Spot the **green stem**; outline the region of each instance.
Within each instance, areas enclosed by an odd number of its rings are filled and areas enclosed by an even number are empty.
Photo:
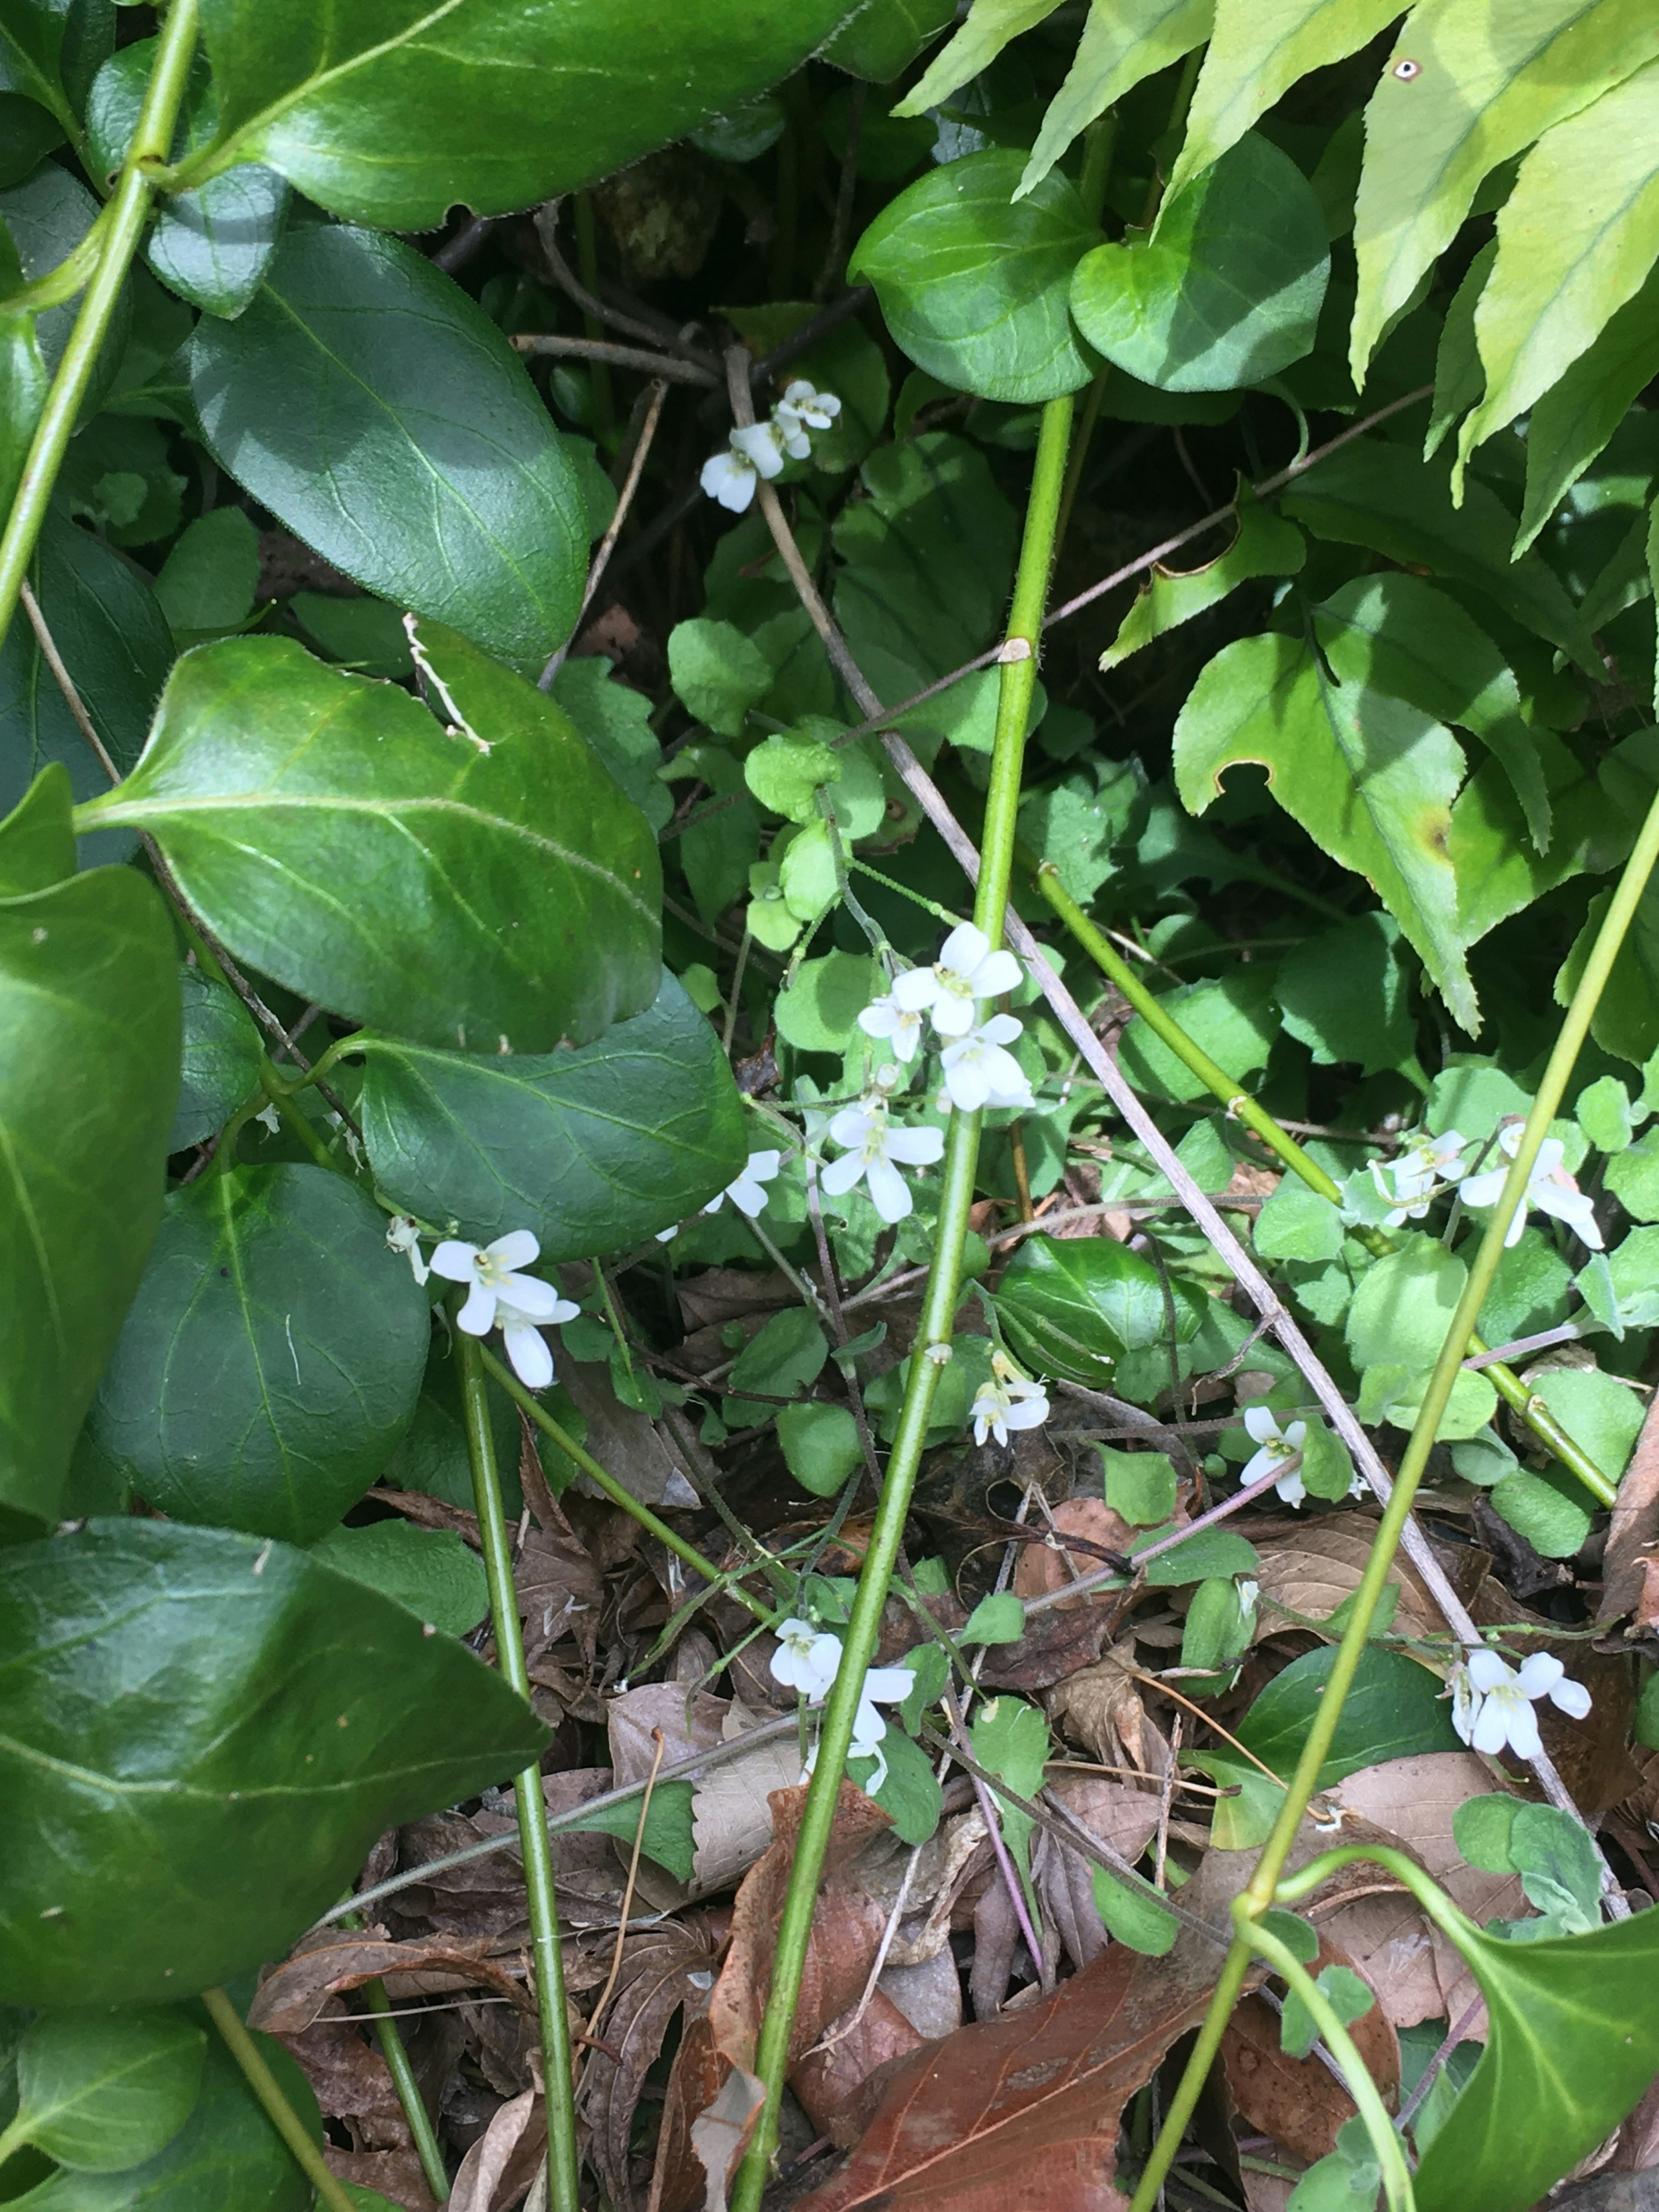
[[[268,1056],[262,1056],[259,1073],[261,1083],[286,1127],[305,1146],[315,1163],[335,1172],[340,1164],[333,1159],[321,1137],[293,1097],[292,1091]]]
[[[108,225],[97,264],[44,407],[0,544],[0,645],[4,641],[76,419],[149,213],[152,187],[148,170],[167,160],[196,43],[198,0],[173,0],[159,41],[135,132],[104,219]]]
[[[39,278],[6,298],[6,313],[40,313],[70,301],[83,289],[99,264],[107,231],[110,210],[105,209],[64,259]]]
[[[1183,1030],[1064,887],[1053,862],[1036,865],[1036,887],[1054,912],[1148,1026],[1225,1107],[1229,1116],[1251,1129],[1309,1188],[1336,1206],[1343,1202],[1340,1188],[1274,1120]],[[1603,1505],[1612,1505],[1616,1489],[1595,1462],[1561,1426],[1546,1406],[1505,1364],[1494,1363],[1484,1370],[1501,1395],[1539,1438]],[[1352,1231],[1378,1257],[1399,1249],[1395,1240],[1374,1226]],[[1472,1330],[1467,1351],[1478,1354],[1488,1349],[1483,1339]]]
[[[292,2108],[256,2043],[222,1989],[210,1988],[202,1993],[202,2002],[261,2106],[298,2164],[316,2189],[319,2203],[331,2212],[356,2212],[344,2186],[328,2167],[323,2154]]]
[[[364,1985],[363,1995],[374,2021],[381,2051],[401,2102],[428,2185],[440,2205],[448,2197],[450,2185],[446,2164],[398,2027],[383,1981],[378,1976]]]
[[[536,1978],[549,2138],[549,2212],[580,2212],[580,2169],[572,2083],[572,2059],[550,1842],[545,1820],[539,1765],[532,1764],[514,1777],[514,1792]],[[455,1343],[481,1547],[488,1580],[500,1673],[527,1704],[530,1690],[514,1583],[511,1546],[502,1506],[481,1349],[476,1340],[457,1328]]]
[[[824,1711],[817,1754],[778,1933],[771,1983],[755,2065],[766,2096],[732,2200],[733,2212],[759,2212],[777,2135],[777,2121],[817,1897],[865,1675],[873,1657],[942,1365],[931,1353],[949,1351],[978,1157],[980,1116],[953,1112],[945,1152],[934,1251],[898,1425],[843,1644],[843,1656]],[[994,947],[1000,940],[1012,872],[1025,736],[1073,410],[1070,396],[1044,407],[1004,655],[974,919]]]
[[[1238,1906],[1254,1922],[1271,1905],[1341,1717],[1414,1497],[1459,1371],[1474,1323],[1491,1288],[1504,1249],[1504,1237],[1565,1087],[1617,956],[1659,855],[1659,798],[1655,799],[1608,908],[1541,1079],[1499,1200],[1486,1227],[1431,1374],[1316,1715],[1275,1823]],[[1235,1956],[1231,1954],[1197,2047],[1132,2203],[1131,2212],[1152,2212],[1243,1978],[1228,1982]]]
[[[520,1409],[616,1504],[629,1514],[657,1540],[704,1580],[717,1587],[723,1586],[762,1624],[769,1627],[781,1617],[778,1612],[729,1580],[720,1569],[639,1500],[576,1443],[532,1394],[486,1346],[477,1347],[482,1364]]]
[[[1332,2057],[1341,2069],[1347,2088],[1365,2125],[1382,2170],[1385,2194],[1390,2212],[1411,2212],[1413,2203],[1411,2179],[1399,2135],[1347,2028],[1310,1973],[1286,1946],[1256,1925],[1245,1925],[1247,1916],[1237,1913],[1241,1935],[1254,1952],[1274,1969],[1305,2005]]]

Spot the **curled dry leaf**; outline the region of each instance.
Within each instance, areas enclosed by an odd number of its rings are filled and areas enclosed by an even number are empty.
[[[702,1893],[727,1887],[754,1865],[773,1840],[771,1793],[798,1785],[802,1770],[798,1744],[786,1738],[769,1741],[696,1779],[693,1801],[694,1887]],[[665,1765],[684,1759],[700,1749],[711,1749],[775,1716],[750,1714],[734,1701],[688,1690],[681,1684],[659,1682],[629,1691],[609,1703],[608,1723],[617,1784],[642,1781],[649,1775],[655,1753],[654,1730],[663,1734]],[[686,1893],[658,1870],[641,1866],[641,1893],[664,1906],[680,1901]]]
[[[1046,1701],[1050,1720],[1106,1766],[1130,1765],[1158,1780],[1162,1776],[1169,1752],[1165,1738],[1146,1715],[1133,1644],[1126,1641],[1052,1688]]]
[[[705,2014],[724,1934],[725,1915],[697,1913],[629,1938],[625,1947],[617,1988],[604,2014],[590,2022],[589,2032],[603,2046],[591,2051],[580,2100],[580,2112],[592,2132],[590,2154],[611,2200],[626,2212],[638,2202],[630,2170],[629,2147],[635,2112],[646,2075],[659,2057],[666,2032],[677,2012],[684,2011],[687,2024]]]
[[[1347,2092],[1317,2054],[1298,2059],[1282,2050],[1279,2015],[1258,1994],[1244,2000],[1235,2011],[1222,2043],[1222,2057],[1233,2100],[1251,2127],[1310,2163],[1334,2150],[1339,2129],[1355,2115],[1357,2107]],[[1367,2069],[1390,2111],[1397,2104],[1401,2064],[1398,2037],[1379,2003],[1348,2029]],[[1358,1972],[1356,1962],[1326,1937],[1309,1972],[1316,1974],[1331,1965]]]
[[[449,2212],[501,2212],[519,2200],[530,2185],[546,2146],[546,2125],[542,2100],[535,2091],[528,2090],[499,2107],[483,2134],[466,2154],[457,2173],[448,2201]]]
[[[523,1984],[483,1956],[491,1939],[486,1936],[435,1942],[395,1943],[379,1929],[367,1936],[331,1933],[296,1953],[264,1980],[248,2011],[249,2025],[271,2033],[296,2034],[319,2017],[329,1998],[377,1977],[397,1978],[398,1996],[426,1995],[476,1986],[485,1986],[518,2007],[534,2011]]]
[[[1032,1869],[1045,1919],[1052,1921],[1073,1963],[1079,1967],[1088,1965],[1105,1946],[1106,1934],[1093,1898],[1093,1863],[1055,1833],[1044,1831],[1036,1848]],[[1052,1794],[1096,1837],[1132,1864],[1142,1856],[1158,1830],[1159,1796],[1129,1784],[1102,1778],[1069,1775],[1051,1784]]]
[[[1061,1502],[1051,1512],[1049,1541],[1024,1545],[1016,1565],[1013,1586],[1016,1595],[1026,1601],[1061,1590],[1069,1583],[1109,1563],[1102,1554],[1125,1555],[1135,1540],[1136,1530],[1118,1513],[1099,1498],[1083,1497]],[[1109,1613],[1119,1601],[1116,1593],[1099,1592],[1065,1599],[1054,1610],[1062,1612],[1083,1608]],[[1084,1540],[1080,1548],[1067,1547],[1067,1537]]]

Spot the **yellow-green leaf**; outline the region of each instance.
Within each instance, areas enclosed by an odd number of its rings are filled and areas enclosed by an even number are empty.
[[[1071,70],[1046,113],[1016,197],[1028,193],[1046,176],[1080,131],[1140,82],[1189,52],[1210,34],[1214,0],[1093,0]]]

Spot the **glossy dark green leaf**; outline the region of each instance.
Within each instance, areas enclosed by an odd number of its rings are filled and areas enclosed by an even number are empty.
[[[1650,2085],[1659,2065],[1659,2017],[1652,2000],[1659,1969],[1659,1917],[1639,1911],[1625,1922],[1583,1935],[1518,1944],[1468,1927],[1455,1937],[1486,1998],[1490,2039],[1473,2075],[1424,2154],[1413,2184],[1419,2212],[1523,2212],[1613,2130]]]
[[[890,330],[902,351],[944,384],[985,398],[1020,404],[1044,401],[1079,389],[1094,373],[1091,357],[1079,342],[1066,305],[1073,270],[1100,238],[1068,179],[1051,173],[1024,201],[1013,202],[1024,159],[1013,149],[975,154],[933,170],[894,199],[863,234],[848,264],[848,277],[873,283]]]
[[[50,384],[50,373],[39,343],[36,316],[27,313],[0,313],[0,507],[9,512],[20,483]]]
[[[587,516],[573,457],[504,336],[459,287],[406,245],[369,232],[315,223],[292,228],[272,258],[262,290],[234,324],[210,317],[198,325],[190,352],[191,390],[213,454],[257,499],[335,566],[380,595],[450,624],[532,676],[569,634],[586,570]]]
[[[0,190],[21,182],[63,142],[65,134],[59,120],[33,99],[21,92],[0,91]]]
[[[95,1521],[76,1534],[0,1553],[0,1662],[9,1689],[0,1775],[13,1830],[0,1869],[0,2002],[52,2005],[68,1988],[90,2003],[145,2003],[179,1999],[277,1956],[352,1881],[377,1834],[495,1784],[539,1756],[549,1732],[498,1676],[451,1638],[428,1635],[407,1611],[282,1544],[153,1520]]]
[[[203,2030],[174,2010],[94,2011],[78,2009],[46,2013],[27,2031],[16,2055],[19,2112],[0,2142],[28,2142],[63,2165],[94,2172],[111,2172],[140,2164],[158,2154],[183,2127],[198,2097],[207,2038]]]
[[[179,1094],[167,1146],[170,1153],[199,1143],[222,1127],[235,1108],[250,1096],[258,1079],[263,1046],[249,1015],[233,993],[195,967],[180,968],[183,1013],[183,1063]]]
[[[429,623],[419,632],[450,717],[447,729],[402,690],[326,668],[289,640],[239,638],[198,649],[177,664],[141,764],[118,790],[84,813],[82,827],[115,822],[154,831],[193,905],[233,952],[307,999],[422,1042],[549,1050],[567,1036],[583,1042],[652,1002],[660,985],[659,864],[649,828],[555,704],[450,632]],[[374,885],[374,895],[342,906],[341,887]]]
[[[0,820],[0,901],[24,896],[49,889],[75,874],[76,863],[71,812],[71,792],[67,771],[56,763],[44,769],[10,813]]]
[[[155,274],[182,297],[216,316],[240,315],[256,292],[278,239],[290,193],[287,181],[274,170],[250,162],[214,179],[198,191],[163,195],[144,245],[145,258]],[[156,41],[150,38],[125,46],[100,70],[88,101],[87,127],[92,158],[106,174],[119,167],[130,143],[155,60]],[[216,100],[205,57],[198,52],[170,158],[176,161],[210,142],[216,134]]]
[[[1311,350],[1330,269],[1326,222],[1317,196],[1289,155],[1253,131],[1242,138],[1164,207],[1152,236],[1129,244],[1098,246],[1078,264],[1071,285],[1071,311],[1085,337],[1108,359],[1144,384],[1170,391],[1231,391],[1268,380]]]
[[[957,14],[953,0],[869,0],[823,47],[821,58],[859,78],[881,84],[890,83],[902,73],[925,45],[951,24]]]
[[[362,1106],[364,1140],[382,1191],[418,1218],[485,1243],[513,1229],[532,1229],[549,1262],[584,1258],[628,1246],[688,1216],[734,1179],[747,1158],[749,1131],[719,1036],[666,970],[655,1006],[581,1049],[536,1056],[460,1055],[374,1041],[368,1044]]]
[[[131,767],[143,748],[145,732],[173,659],[173,640],[153,593],[127,562],[53,510],[46,518],[37,555],[37,596],[56,644],[103,745],[119,770]],[[29,623],[15,618],[0,650],[0,808],[14,806],[45,765],[56,761],[65,765],[76,799],[93,799],[109,790],[109,776],[77,725],[40,650]],[[123,858],[133,847],[132,832],[106,832],[82,842],[82,855],[87,863]]]
[[[318,1165],[289,1164],[207,1176],[173,1194],[143,1279],[100,1387],[89,1423],[92,1440],[147,1500],[176,1518],[308,1543],[330,1528],[374,1481],[411,1417],[426,1358],[429,1307],[404,1261],[386,1245],[382,1213],[349,1181]]]
[[[342,10],[326,0],[289,0],[278,15],[259,0],[207,0],[202,22],[221,101],[221,139],[210,161],[266,161],[331,213],[395,230],[431,229],[459,202],[483,214],[513,211],[595,180],[694,129],[788,74],[848,15],[848,0],[683,0],[680,5],[574,5],[568,0],[454,0],[435,11],[422,0],[390,0]]]
[[[131,871],[109,868],[72,878],[32,896],[0,902],[0,1512],[52,1518],[77,1431],[138,1279],[161,1211],[167,1136],[173,1113],[179,1063],[179,1003],[173,933],[158,894]]]
[[[24,282],[33,282],[52,272],[79,244],[99,214],[99,203],[83,183],[59,163],[47,161],[20,183],[0,193],[0,228],[10,236]],[[97,410],[116,373],[131,321],[131,297],[124,286],[100,350],[80,416],[83,422]],[[78,301],[72,299],[41,312],[35,323],[39,343],[48,370],[55,375],[78,312]]]
[[[1168,1332],[1164,1293],[1158,1273],[1150,1263],[1111,1238],[1057,1239],[1040,1235],[1024,1239],[1004,1273],[996,1294],[997,1314],[1016,1349],[1038,1372],[1104,1388],[1115,1363],[1125,1352],[1165,1342]],[[1183,1341],[1194,1332],[1202,1316],[1194,1295],[1181,1284],[1172,1284],[1178,1334]]]
[[[1400,1758],[1459,1748],[1439,1678],[1402,1653],[1369,1645],[1362,1656],[1332,1743],[1314,1787],[1325,1790],[1362,1767]],[[1303,1654],[1273,1680],[1235,1727],[1240,1743],[1288,1783],[1320,1706],[1338,1652],[1328,1647]]]
[[[0,18],[0,77],[48,109],[64,125],[65,135],[72,135],[93,75],[114,45],[116,10],[113,0],[14,0]]]

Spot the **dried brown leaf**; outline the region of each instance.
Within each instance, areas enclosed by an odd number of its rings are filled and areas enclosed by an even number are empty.
[[[1016,1595],[1027,1601],[1059,1591],[1073,1581],[1107,1563],[1102,1554],[1126,1555],[1136,1538],[1134,1528],[1101,1499],[1085,1497],[1064,1501],[1052,1510],[1049,1541],[1024,1545],[1016,1565],[1013,1586]],[[1101,1592],[1064,1599],[1054,1610],[1062,1612],[1085,1607],[1109,1613],[1118,1602],[1116,1594]],[[1083,1546],[1074,1549],[1066,1545],[1067,1537],[1083,1539]]]
[[[611,1389],[608,1366],[561,1361],[559,1377],[586,1421],[586,1451],[637,1500],[650,1506],[679,1510],[696,1504],[698,1497],[679,1455],[659,1429],[643,1414],[619,1404]],[[578,1473],[574,1486],[585,1495],[596,1495],[586,1476]]]
[[[437,2203],[428,2185],[416,2153],[413,2148],[356,2153],[325,2148],[327,2166],[340,2180],[357,2188],[374,2191],[405,2212],[437,2212]]]
[[[795,1743],[774,1740],[696,1779],[693,1801],[694,1880],[699,1892],[728,1887],[754,1865],[773,1840],[771,1793],[799,1784],[801,1756]],[[663,1732],[665,1764],[686,1758],[696,1750],[713,1748],[771,1716],[750,1714],[735,1702],[698,1692],[690,1694],[681,1684],[659,1683],[629,1691],[610,1703],[608,1721],[617,1785],[647,1778],[655,1755],[655,1729]],[[666,1878],[653,1873],[645,1893],[664,1905],[675,1900],[655,1893]]]
[[[1291,1624],[1274,1607],[1280,1606],[1305,1617],[1323,1621],[1357,1589],[1374,1544],[1375,1526],[1368,1517],[1353,1515],[1327,1515],[1293,1533],[1258,1542],[1260,1599],[1255,1641],[1285,1632]],[[1411,1563],[1397,1554],[1388,1579],[1400,1592],[1393,1627],[1397,1633],[1415,1637],[1438,1634],[1445,1626],[1437,1607]]]
[[[1628,1615],[1626,1638],[1653,1631],[1659,1623],[1659,1565],[1651,1555],[1659,1545],[1659,1393],[1650,1402],[1629,1463],[1619,1484],[1603,1559],[1603,1593],[1595,1620],[1603,1630]]]
[[[628,1939],[616,1992],[605,2013],[590,2023],[590,2032],[603,2046],[591,2054],[580,2101],[581,2114],[592,2130],[591,2156],[610,2197],[625,2212],[636,2202],[631,2174],[629,2148],[635,2115],[645,2077],[659,2056],[665,2037],[675,2014],[684,2008],[688,2020],[705,2013],[724,1933],[725,1917],[698,1913]]]
[[[1094,1863],[1054,1832],[1044,1832],[1034,1854],[1033,1873],[1045,1919],[1053,1919],[1068,1958],[1079,1967],[1088,1965],[1105,1946],[1106,1936],[1093,1896]],[[1102,1778],[1068,1776],[1051,1784],[1053,1794],[1092,1834],[1132,1863],[1140,1858],[1158,1830],[1160,1802],[1158,1796],[1129,1784]]]
[[[1160,1778],[1169,1751],[1164,1738],[1146,1717],[1133,1644],[1126,1642],[1052,1688],[1046,1701],[1050,1719],[1104,1765],[1127,1765]]]
[[[902,2010],[878,1987],[856,2024],[840,2033],[842,2023],[833,2023],[822,2042],[797,2063],[790,2075],[790,2087],[820,2135],[825,2135],[845,2148],[859,2139],[872,2118],[884,2086],[884,2072],[928,2041]]]
[[[448,2201],[449,2212],[507,2212],[529,2189],[546,2144],[546,2124],[542,2101],[535,2091],[528,2090],[498,2109],[483,2136],[467,2153],[457,2173]]]
[[[380,1929],[367,1936],[332,1933],[300,1951],[265,1978],[248,2009],[249,2025],[270,2033],[298,2034],[320,2016],[329,1998],[377,1977],[403,1977],[399,1995],[422,1995],[483,1985],[517,2005],[533,2010],[523,1985],[483,1956],[489,1937],[421,1943],[394,1943]]]
[[[1317,2055],[1296,2059],[1282,2049],[1279,2016],[1260,1995],[1247,1998],[1235,2011],[1222,2042],[1222,2057],[1234,2102],[1252,2128],[1268,2136],[1310,2164],[1335,2149],[1337,2130],[1358,2111],[1352,2099]],[[1401,2077],[1398,2038],[1378,2002],[1349,2029],[1369,2073],[1391,2111],[1396,2104]],[[1310,1971],[1316,1974],[1328,1966],[1343,1966],[1358,1972],[1356,1962],[1326,1936]]]

